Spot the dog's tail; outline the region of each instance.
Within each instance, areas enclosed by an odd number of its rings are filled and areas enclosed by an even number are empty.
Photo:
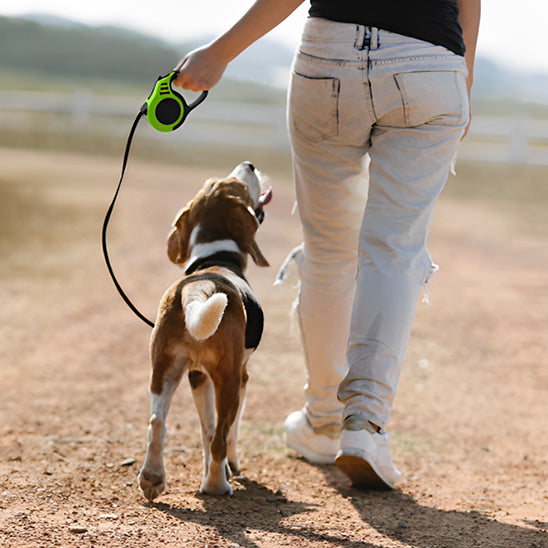
[[[201,291],[199,292],[193,292],[189,295],[183,294],[183,305],[186,327],[191,336],[197,340],[205,340],[215,333],[221,321],[228,302],[227,294],[219,292],[211,294]]]

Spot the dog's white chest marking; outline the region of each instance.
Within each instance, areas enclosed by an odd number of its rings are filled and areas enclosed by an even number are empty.
[[[189,241],[190,255],[184,266],[184,270],[186,270],[196,261],[213,255],[220,252],[229,252],[242,253],[242,252],[237,243],[231,239],[225,239],[202,243],[196,243],[201,229],[200,224],[192,230]]]

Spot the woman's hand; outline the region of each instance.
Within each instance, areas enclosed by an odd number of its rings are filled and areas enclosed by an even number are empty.
[[[201,91],[208,90],[218,83],[225,71],[229,61],[219,55],[214,43],[193,50],[187,54],[185,58],[177,65],[176,69],[179,73],[173,82],[176,86],[196,92]]]

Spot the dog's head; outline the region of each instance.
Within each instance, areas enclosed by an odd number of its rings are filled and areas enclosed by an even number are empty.
[[[250,162],[244,162],[236,167],[226,179],[209,179],[195,197],[176,217],[171,231],[168,237],[168,255],[171,261],[183,267],[198,258],[210,255],[220,251],[240,251],[245,255],[249,254],[258,266],[270,266],[261,252],[255,240],[255,234],[264,216],[263,207],[270,199],[271,193],[262,193],[261,182],[261,175]]]

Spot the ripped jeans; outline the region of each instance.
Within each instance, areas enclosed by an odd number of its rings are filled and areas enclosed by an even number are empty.
[[[374,28],[309,17],[294,61],[289,95],[288,122],[292,145],[297,200],[304,238],[303,256],[299,266],[301,282],[298,308],[308,373],[305,389],[307,418],[316,432],[337,437],[343,418],[354,414],[383,428],[389,420],[419,296],[434,267],[427,249],[426,240],[435,202],[445,183],[469,114],[465,59],[440,46]]]

